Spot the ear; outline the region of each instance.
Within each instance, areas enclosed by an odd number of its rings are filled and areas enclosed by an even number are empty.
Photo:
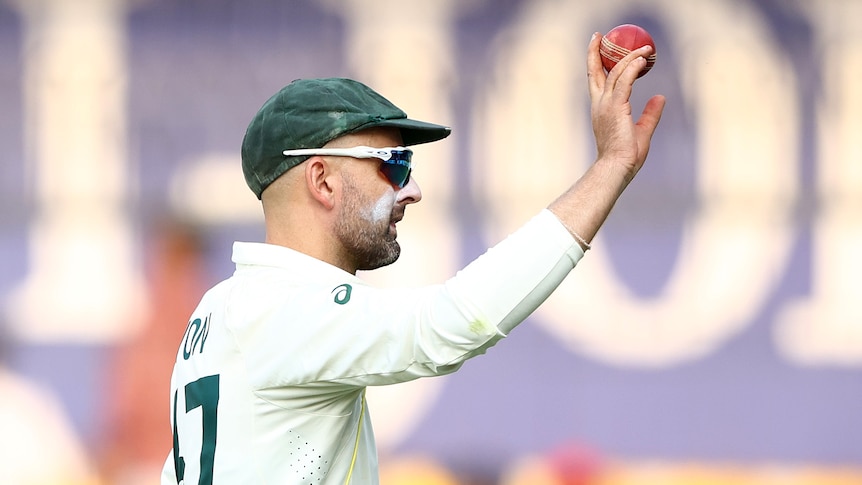
[[[335,191],[333,166],[329,164],[322,157],[314,156],[307,161],[305,168],[305,181],[311,197],[317,201],[327,209],[332,209],[335,204]]]

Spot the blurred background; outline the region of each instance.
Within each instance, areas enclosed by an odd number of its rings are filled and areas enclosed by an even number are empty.
[[[0,374],[0,484],[154,484],[170,449],[169,388],[173,359],[190,312],[206,288],[231,274],[231,241],[263,239],[261,209],[241,177],[239,147],[248,121],[268,96],[295,78],[345,76],[365,81],[415,117],[453,126],[453,135],[444,142],[417,147],[415,175],[425,197],[398,226],[403,258],[392,267],[363,275],[380,285],[418,285],[441,282],[545,206],[581,174],[594,158],[584,64],[590,34],[633,22],[649,30],[657,43],[658,64],[635,84],[634,112],[657,92],[669,100],[646,166],[624,195],[586,257],[551,299],[507,339],[451,376],[368,391],[379,441],[383,484],[862,484],[862,253],[862,89],[862,3],[855,0],[438,0],[425,2],[389,0],[0,0]]]

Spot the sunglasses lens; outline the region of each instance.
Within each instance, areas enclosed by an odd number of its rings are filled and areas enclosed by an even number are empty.
[[[408,183],[411,170],[410,166],[399,162],[394,162],[390,160],[383,163],[381,167],[381,171],[390,183],[400,188],[402,188]]]
[[[402,188],[408,183],[411,172],[411,164],[412,150],[406,149],[404,150],[393,150],[391,158],[383,162],[381,166],[381,171],[390,182],[397,187]]]

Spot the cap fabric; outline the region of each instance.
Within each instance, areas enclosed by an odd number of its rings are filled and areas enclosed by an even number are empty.
[[[265,102],[249,124],[243,140],[241,152],[243,172],[248,185],[260,200],[263,190],[287,170],[303,162],[308,156],[283,156],[283,150],[297,149],[320,148],[328,142],[343,135],[374,127],[399,127],[405,145],[413,145],[436,141],[447,137],[451,131],[448,127],[426,122],[408,119],[406,113],[369,87],[357,81],[343,78],[298,79],[283,88]]]

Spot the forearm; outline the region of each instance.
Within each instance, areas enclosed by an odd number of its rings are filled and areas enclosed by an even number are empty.
[[[581,238],[588,243],[593,239],[599,229],[605,221],[619,197],[632,179],[634,175],[620,165],[611,160],[597,160],[575,184],[549,205],[548,209],[556,215],[567,229],[577,238]]]

